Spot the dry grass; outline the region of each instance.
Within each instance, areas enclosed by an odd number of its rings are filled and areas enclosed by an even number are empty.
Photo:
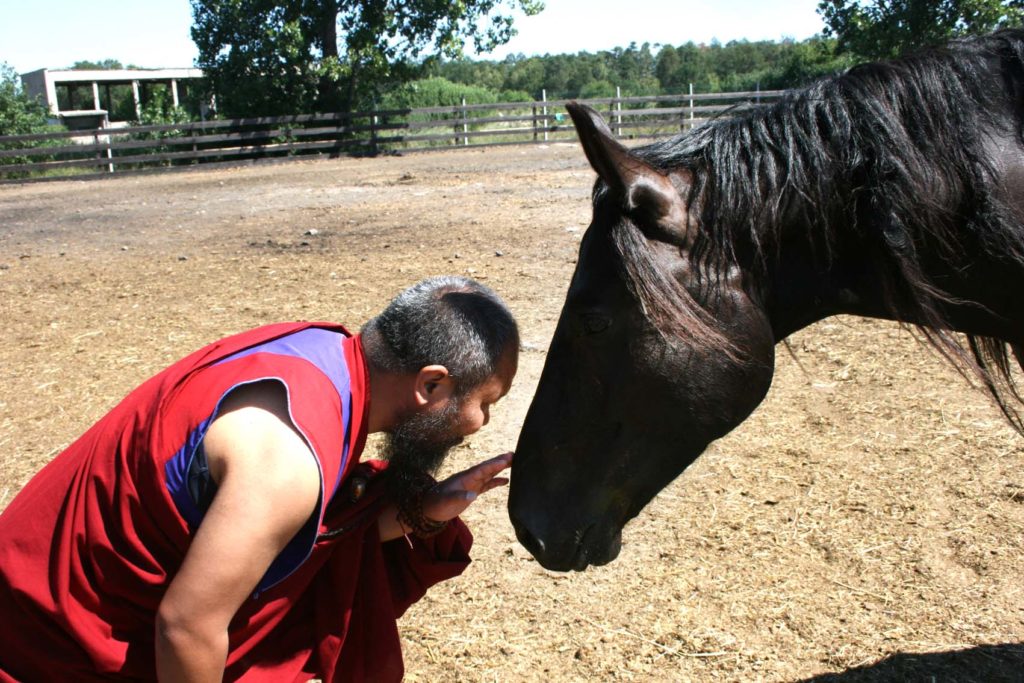
[[[476,559],[465,575],[433,591],[401,621],[410,681],[1023,680],[1024,440],[1012,432],[983,394],[972,389],[949,367],[893,324],[839,317],[811,327],[790,339],[801,368],[784,351],[778,354],[775,386],[748,422],[713,447],[626,529],[622,557],[611,565],[568,576],[546,572],[516,543],[504,509],[504,491],[486,496],[466,514],[477,535]],[[211,339],[258,324],[285,319],[334,319],[356,328],[402,287],[427,275],[456,271],[482,278],[505,296],[521,321],[527,346],[515,386],[486,430],[454,454],[452,468],[512,447],[540,371],[589,212],[591,173],[575,146],[554,145],[546,148],[421,154],[409,157],[318,162],[94,182],[0,187],[0,508],[6,505],[28,478],[143,378]]]

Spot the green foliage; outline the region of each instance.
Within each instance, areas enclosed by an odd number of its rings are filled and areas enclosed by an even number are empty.
[[[380,104],[381,109],[407,109],[450,106],[460,106],[465,99],[466,104],[490,104],[498,101],[498,94],[486,88],[456,83],[440,77],[433,77],[404,84],[383,97]]]
[[[610,98],[616,96],[616,88],[613,84],[606,80],[595,80],[584,85],[579,92],[579,97],[583,99],[589,99]]]
[[[128,84],[118,84],[100,87],[100,106],[108,111],[109,121],[130,121],[136,118],[134,98],[132,86]]]
[[[0,63],[0,136],[41,133],[48,129],[48,114],[44,105],[38,101],[29,97],[22,91],[19,76],[8,63]]]
[[[525,91],[511,90],[503,90],[499,93],[498,100],[500,102],[514,103],[521,102],[533,102],[534,100],[533,96],[529,93]]]
[[[433,54],[457,59],[470,38],[477,51],[485,52],[508,41],[514,34],[512,15],[498,13],[498,8],[506,4],[531,16],[544,8],[538,0],[461,0],[457,2],[386,0],[374,3],[357,2],[340,3],[335,0],[191,0],[193,18],[192,36],[199,50],[197,65],[203,69],[218,97],[219,113],[229,116],[264,116],[316,111],[349,111],[369,107],[387,89],[420,76],[425,59]]]
[[[539,100],[546,83],[547,71],[545,67],[545,58],[537,57],[532,57],[512,64],[505,81],[505,88],[530,92]]]
[[[666,45],[636,44],[601,52],[536,56],[513,55],[499,61],[466,59],[462,50],[471,38],[479,51],[505,41],[512,35],[512,19],[498,11],[500,6],[538,12],[541,5],[533,0],[464,0],[456,2],[382,0],[378,3],[338,3],[334,0],[191,0],[194,20],[192,34],[201,54],[198,63],[208,75],[211,92],[216,92],[219,114],[227,117],[366,110],[379,107],[436,106],[463,97],[451,84],[481,89],[502,100],[501,93],[515,93],[515,100],[560,99],[615,96],[616,88],[624,96],[686,93],[691,86],[698,92],[793,88],[852,65],[852,58],[835,38],[814,37],[805,41],[734,41],[726,43]],[[484,101],[482,92],[468,90],[467,101]],[[959,0],[978,4],[992,0]]]
[[[111,59],[105,59],[96,62],[90,61],[76,61],[70,68],[73,70],[120,70],[125,68],[119,60]],[[126,68],[135,68],[131,66]]]
[[[591,98],[615,97],[617,87],[624,97],[658,94],[685,94],[693,86],[695,92],[705,93],[798,87],[823,76],[841,71],[852,65],[852,56],[837,51],[837,40],[814,37],[804,41],[733,41],[723,45],[717,42],[703,46],[690,42],[678,46],[666,45],[656,51],[648,44],[599,52],[526,57],[513,55],[500,62],[460,60],[428,64],[429,73],[463,84],[483,84],[495,91],[512,89],[525,92],[539,101],[544,93],[548,99]]]
[[[186,110],[179,106],[174,106],[172,94],[168,86],[161,84],[155,84],[147,88],[140,94],[141,104],[138,118],[133,120],[134,125],[154,125],[181,124],[191,122],[192,118]]]
[[[680,90],[689,82],[682,77],[683,58],[678,50],[671,45],[665,45],[658,54],[655,66],[655,74],[662,86],[667,90],[675,91]]]
[[[1021,25],[1024,15],[1024,0],[820,0],[818,10],[826,24],[825,35],[837,37],[839,50],[848,51],[863,59],[877,59],[893,57],[907,51],[929,45],[936,45],[958,36],[986,33],[998,28]]]
[[[185,109],[157,101],[153,101],[142,106],[139,118],[133,121],[133,125],[176,125],[190,123],[193,119]]]
[[[612,79],[619,87],[623,96],[629,96],[647,94],[658,94],[661,85],[655,74],[656,60],[651,51],[651,47],[647,42],[638,48],[635,43],[631,43],[626,49],[616,48],[610,52],[609,69],[612,73]]]
[[[173,105],[172,95],[167,87],[153,89],[149,91],[141,106],[138,119],[132,121],[132,125],[138,126],[157,125],[181,125],[190,123],[193,119],[185,109]],[[137,140],[158,141],[185,136],[187,132],[179,129],[144,131],[130,134],[130,139]],[[171,145],[162,145],[155,141],[153,146],[134,150],[133,154],[156,154],[175,150]],[[162,161],[161,165],[170,166],[175,163],[171,161]],[[144,163],[137,166],[144,167]]]
[[[791,43],[780,53],[779,58],[760,83],[763,89],[784,89],[811,82],[845,70],[854,65],[856,61],[852,54],[838,51],[836,39],[815,37],[799,43]]]
[[[48,112],[43,104],[25,94],[21,88],[20,79],[12,67],[6,63],[0,63],[0,136],[40,134],[62,129],[48,124]],[[34,154],[30,157],[24,155],[0,158],[0,173],[3,166],[49,160],[52,156],[42,156]],[[0,145],[0,148],[15,149],[24,149],[40,147],[54,144],[43,141],[19,141]],[[9,178],[28,177],[28,172],[4,172],[3,176]]]

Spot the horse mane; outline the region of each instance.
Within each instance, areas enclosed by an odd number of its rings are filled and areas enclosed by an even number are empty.
[[[871,249],[877,261],[886,310],[895,320],[918,327],[926,340],[968,377],[979,379],[1017,430],[1024,434],[1024,424],[1009,402],[1021,400],[1012,380],[1006,344],[995,338],[953,333],[944,312],[947,306],[969,303],[955,299],[926,277],[917,248],[926,237],[949,262],[971,251],[1024,263],[1024,246],[1009,208],[994,196],[994,170],[983,151],[984,132],[998,129],[1020,138],[1020,122],[997,119],[998,108],[1024,99],[1024,31],[1006,30],[981,38],[965,39],[898,60],[865,64],[786,95],[783,100],[731,118],[715,121],[677,138],[634,149],[639,156],[661,169],[684,167],[693,171],[694,181],[687,199],[701,226],[689,253],[703,298],[721,294],[721,276],[740,262],[765,272],[777,259],[783,227],[803,226],[816,259],[826,266],[837,256],[837,243],[853,234]],[[738,356],[712,318],[674,279],[656,270],[637,228],[625,220],[613,232],[631,288],[652,321],[667,336],[678,336]]]

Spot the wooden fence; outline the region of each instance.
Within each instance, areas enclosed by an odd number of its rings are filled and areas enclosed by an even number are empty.
[[[208,121],[176,125],[154,125],[0,137],[0,182],[22,182],[26,180],[94,177],[118,173],[181,169],[202,164],[251,162],[316,155],[366,155],[479,146],[526,144],[575,140],[575,131],[565,111],[565,100],[518,103],[503,103],[415,109]],[[615,134],[623,139],[654,138],[678,134],[716,117],[727,116],[779,97],[783,91],[713,93],[596,99],[583,101],[602,112]]]

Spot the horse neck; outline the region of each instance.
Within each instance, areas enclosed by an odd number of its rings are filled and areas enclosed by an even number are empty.
[[[870,276],[871,264],[846,254],[832,252],[830,261],[822,263],[814,245],[806,240],[784,240],[779,246],[771,264],[766,267],[760,280],[760,293],[777,341],[805,327],[832,315],[849,314],[871,317],[890,317],[875,297],[867,295],[862,284]]]
[[[817,191],[795,190],[786,183],[776,188],[785,192],[772,210],[764,212],[748,237],[743,235],[740,241],[750,244],[750,269],[777,339],[781,339],[815,322],[834,315],[845,314],[923,324],[934,318],[921,308],[920,300],[901,278],[900,267],[891,257],[887,224],[880,222],[888,213],[885,202],[865,186],[858,170],[835,163],[809,165],[803,170],[804,180],[813,175]],[[951,272],[921,272],[924,279],[949,281]],[[748,206],[757,207],[761,199],[753,195],[746,200]],[[754,184],[738,182],[732,185],[750,190]],[[899,233],[892,239],[910,239]]]
[[[1024,283],[1024,262],[1016,258],[1002,257],[966,239],[957,245],[960,258],[951,258],[949,248],[932,235],[919,235],[916,247],[919,258],[909,265],[898,266],[879,239],[872,242],[864,235],[881,231],[857,229],[851,220],[829,226],[829,236],[817,235],[807,225],[792,224],[778,231],[778,243],[767,247],[775,256],[762,264],[756,284],[777,341],[825,317],[842,314],[890,320],[984,336],[1019,344],[1024,343],[1024,301],[1008,294]],[[917,290],[904,277],[912,270],[921,278]],[[970,237],[970,227],[965,218],[959,232]],[[936,295],[930,300],[924,295],[928,290]]]
[[[867,291],[873,279],[873,265],[864,255],[849,206],[857,201],[858,172],[845,167],[851,157],[846,151],[856,138],[851,127],[823,138],[812,103],[823,98],[827,85],[820,90],[751,115],[711,125],[686,140],[691,147],[682,155],[686,163],[705,170],[692,192],[699,198],[700,224],[707,226],[713,248],[736,254],[748,276],[748,285],[759,294],[779,339],[825,317],[839,313],[885,317],[885,311]]]
[[[912,300],[907,299],[892,278],[892,262],[886,260],[879,244],[870,237],[881,230],[865,226],[876,219],[866,208],[874,205],[864,196],[852,170],[831,166],[834,205],[815,203],[804,194],[796,193],[789,197],[786,210],[779,213],[774,225],[762,225],[754,241],[759,244],[756,270],[760,272],[760,293],[777,339],[781,339],[815,322],[834,315],[844,314],[921,323]]]

